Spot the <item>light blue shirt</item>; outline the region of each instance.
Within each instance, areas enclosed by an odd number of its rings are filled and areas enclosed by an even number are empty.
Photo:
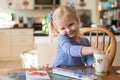
[[[81,39],[80,43],[76,42],[72,40],[70,40],[72,39],[66,36],[60,35],[58,37],[58,43],[55,57],[54,61],[52,65],[52,67],[57,67],[72,66],[85,66],[85,62],[88,66],[91,66],[93,64],[94,60],[93,55],[82,56],[81,53],[80,53],[83,46],[90,46],[90,44],[87,38],[81,38]]]

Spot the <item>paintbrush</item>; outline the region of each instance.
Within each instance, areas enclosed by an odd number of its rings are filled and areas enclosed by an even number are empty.
[[[109,51],[110,53],[111,44],[110,44],[107,49],[105,53],[105,55],[108,55]]]

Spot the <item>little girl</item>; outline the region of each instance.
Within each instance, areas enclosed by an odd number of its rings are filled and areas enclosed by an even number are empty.
[[[58,41],[56,53],[54,61],[52,67],[57,67],[74,66],[86,66],[84,65],[91,66],[93,64],[94,60],[93,55],[94,51],[99,51],[99,50],[89,46],[91,46],[91,45],[88,40],[88,39],[80,37],[79,31],[80,27],[80,24],[79,17],[78,17],[73,4],[71,4],[68,6],[64,5],[59,7],[48,15],[48,25],[50,29],[50,31],[53,37],[54,36],[58,36]]]

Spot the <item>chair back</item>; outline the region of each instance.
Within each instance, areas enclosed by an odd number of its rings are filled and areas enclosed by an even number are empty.
[[[116,46],[117,48],[116,39],[114,35],[114,34],[107,29],[105,28],[100,27],[98,28],[86,28],[80,32],[80,33],[88,38],[91,44],[91,46],[95,47],[96,48],[100,49],[106,52],[109,46],[110,49],[108,53],[109,57],[109,66],[111,66],[113,62],[116,52]]]

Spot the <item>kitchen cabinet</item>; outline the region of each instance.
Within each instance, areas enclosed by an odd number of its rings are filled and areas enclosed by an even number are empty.
[[[3,9],[7,8],[7,6],[6,3],[7,5],[6,1],[8,0],[0,0],[0,9],[5,8]]]
[[[34,0],[0,0],[0,8],[3,9],[33,9],[34,7]]]
[[[10,47],[11,45],[10,34],[10,30],[0,30],[0,57],[10,57],[11,55],[11,51]]]
[[[26,29],[14,29],[12,30],[11,31],[11,44],[12,42],[11,46],[12,56],[15,58],[21,58],[19,56],[21,55],[19,54],[25,51],[28,51],[33,49],[33,29],[28,29],[30,30]]]
[[[5,30],[0,30],[1,34],[0,32],[0,39],[3,38],[0,42],[0,43],[4,45],[0,45],[0,49],[1,47],[0,52],[0,60],[18,60],[22,59],[20,57],[20,53],[27,51],[28,51],[32,50],[34,46],[33,47],[34,43],[33,38],[34,40],[33,35],[33,29],[8,29],[7,31]]]

